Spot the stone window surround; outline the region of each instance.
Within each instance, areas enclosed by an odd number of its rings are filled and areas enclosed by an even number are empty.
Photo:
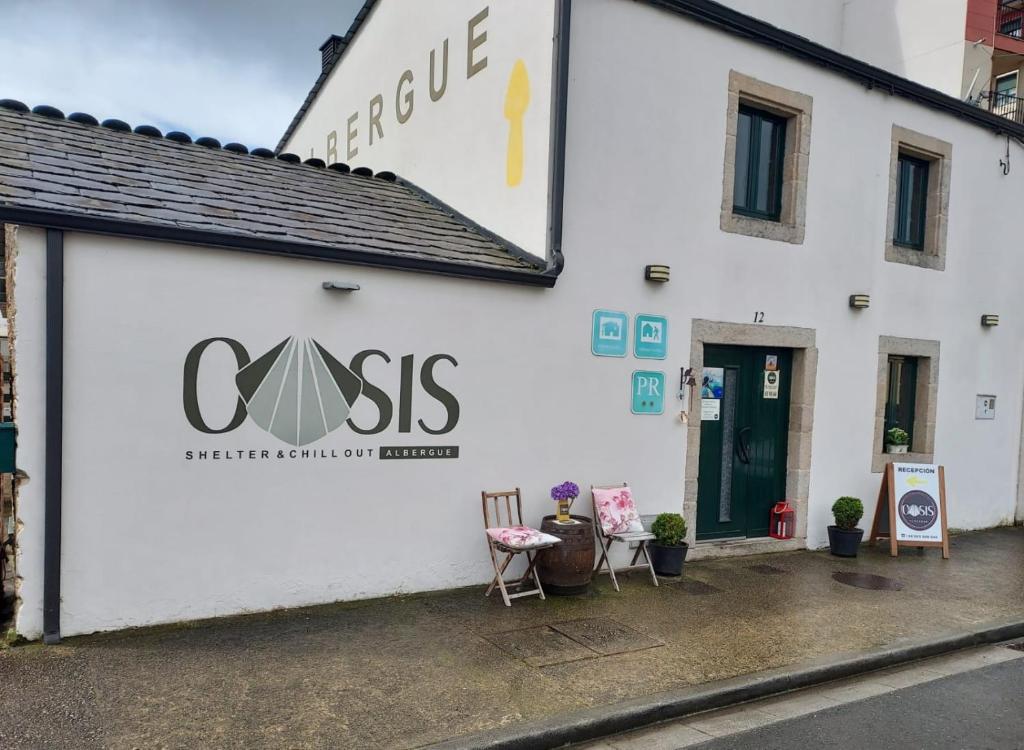
[[[877,377],[876,408],[871,469],[873,473],[881,473],[887,464],[895,461],[902,463],[934,463],[934,447],[937,405],[940,341],[880,336]],[[889,355],[916,357],[918,361],[913,438],[914,446],[922,449],[904,454],[885,454],[883,433],[885,421],[885,409],[888,397]]]
[[[753,539],[748,542],[775,548],[803,549],[806,544],[812,432],[818,355],[815,329],[751,324],[741,324],[694,319],[692,324],[690,366],[698,379],[703,368],[705,345],[728,345],[793,349],[793,355],[787,451],[786,498],[792,502],[797,518],[795,537],[790,543],[776,540]],[[699,398],[695,398],[696,405],[691,404],[687,430],[683,514],[687,524],[687,542],[693,547],[696,543],[697,509],[701,428]],[[735,549],[749,552],[762,551],[744,543]],[[721,544],[710,542],[690,551],[701,557],[701,547]]]
[[[952,156],[952,144],[894,124],[892,130],[885,254],[885,260],[939,271],[945,271],[948,227],[949,202]],[[930,163],[926,214],[924,248],[919,250],[898,245],[894,242],[898,188],[898,161],[901,154],[925,160]]]
[[[769,84],[731,70],[729,80],[722,206],[720,226],[723,231],[796,244],[803,244],[805,235],[807,188],[812,110],[813,100],[811,96]],[[775,221],[739,215],[733,212],[735,181],[735,167],[739,108],[742,103],[787,119],[780,221]]]

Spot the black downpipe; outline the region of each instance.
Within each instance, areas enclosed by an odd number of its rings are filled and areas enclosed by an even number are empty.
[[[62,230],[48,229],[46,233],[46,279],[45,302],[46,311],[45,430],[45,490],[43,640],[46,645],[60,643],[62,488],[63,394],[64,236]]]
[[[549,227],[548,226],[549,267],[545,275],[557,277],[565,267],[562,245],[566,159],[567,102],[569,85],[570,48],[572,0],[561,0],[558,9],[558,21],[553,102],[552,154],[550,184]]]

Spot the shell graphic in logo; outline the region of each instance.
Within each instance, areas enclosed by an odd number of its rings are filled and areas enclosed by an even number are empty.
[[[345,423],[352,405],[361,393],[362,380],[312,339],[300,340],[290,337],[240,370],[236,376],[236,384],[240,395],[246,404],[248,414],[256,424],[279,439],[296,446],[306,445],[320,439]]]

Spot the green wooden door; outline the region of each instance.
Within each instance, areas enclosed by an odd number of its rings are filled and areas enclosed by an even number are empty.
[[[769,514],[773,504],[785,498],[788,422],[793,351],[784,349],[714,346],[705,346],[702,398],[711,397],[718,401],[702,415],[698,487],[697,540],[768,536]],[[776,358],[775,384],[765,383],[769,357]],[[772,397],[775,386],[778,394]]]

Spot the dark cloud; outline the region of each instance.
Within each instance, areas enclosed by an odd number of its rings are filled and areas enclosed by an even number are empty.
[[[31,105],[48,103],[67,111],[88,111],[99,118],[116,117],[137,124],[145,123],[255,145],[274,145],[318,75],[320,62],[317,48],[330,33],[344,34],[363,0],[32,0],[0,0],[0,97],[17,98]]]

